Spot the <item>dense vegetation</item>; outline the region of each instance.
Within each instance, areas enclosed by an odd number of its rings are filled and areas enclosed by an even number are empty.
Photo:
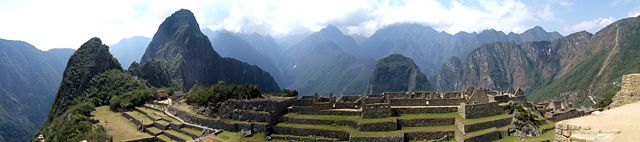
[[[146,62],[142,64],[138,64],[137,62],[133,62],[129,67],[129,73],[135,76],[141,77],[142,78],[148,81],[149,85],[156,87],[171,87],[172,85],[170,75],[167,70],[165,66],[160,62],[156,60],[152,60]]]
[[[185,98],[187,101],[189,103],[201,106],[205,106],[215,104],[222,101],[230,99],[248,99],[261,97],[261,93],[257,86],[253,85],[226,85],[221,81],[211,86],[196,86],[191,89],[187,94]]]
[[[394,54],[386,57],[380,60],[377,64],[370,81],[368,86],[367,93],[376,94],[388,91],[392,92],[403,91],[428,91],[432,90],[430,84],[425,75],[419,70],[417,65],[413,61],[413,60],[404,56],[398,54]]]
[[[90,119],[90,112],[94,111],[95,106],[109,105],[112,110],[117,111],[128,110],[132,109],[136,106],[140,106],[152,98],[153,90],[146,85],[144,80],[139,80],[128,74],[118,70],[109,70],[96,76],[90,81],[89,86],[85,93],[85,97],[77,98],[67,110],[61,115],[55,118],[43,129],[43,133],[48,141],[78,141],[82,140],[99,141],[105,141],[111,139],[106,134],[103,128],[98,125],[93,125],[94,121]],[[59,128],[65,128],[61,131]]]

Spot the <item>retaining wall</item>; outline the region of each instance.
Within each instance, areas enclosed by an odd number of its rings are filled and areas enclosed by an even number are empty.
[[[358,131],[391,131],[398,130],[398,123],[395,121],[391,121],[389,122],[377,122],[359,123],[358,126]]]
[[[422,108],[392,108],[393,111],[397,114],[414,114],[433,113],[445,113],[456,112],[458,109],[458,107],[426,107]]]
[[[440,132],[405,132],[405,134],[404,135],[407,140],[426,141],[431,140],[436,140],[441,139],[446,137],[449,138],[453,138],[455,134],[455,131],[444,131]]]
[[[500,114],[505,111],[500,107],[498,102],[490,102],[492,103],[474,104],[469,104],[461,103],[460,108],[459,106],[458,111],[463,118],[468,119],[478,118],[483,117],[492,116]]]
[[[462,123],[458,120],[456,120],[456,125],[461,132],[468,133],[486,129],[494,127],[497,128],[505,126],[511,124],[512,119],[511,117],[507,117],[509,118],[505,118],[491,121],[477,123],[471,124],[464,124]]]
[[[404,136],[370,136],[364,137],[356,136],[352,136],[351,138],[350,136],[349,142],[403,142],[405,141]]]
[[[349,135],[350,134],[345,131],[327,130],[321,129],[301,128],[295,128],[287,127],[275,126],[273,129],[275,133],[280,134],[290,135],[303,136],[318,136],[330,138],[336,138],[340,140],[347,140],[349,139]]]
[[[154,136],[150,136],[148,137],[138,138],[126,140],[123,142],[156,142],[157,140],[158,139]]]
[[[452,125],[456,124],[455,123],[455,117],[450,117],[452,118],[426,118],[406,119],[398,119],[398,123],[400,127],[413,127],[432,126]]]

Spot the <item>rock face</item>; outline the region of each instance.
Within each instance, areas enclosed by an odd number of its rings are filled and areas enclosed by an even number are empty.
[[[73,102],[76,98],[84,97],[86,89],[89,87],[89,81],[95,76],[108,70],[115,69],[122,71],[122,68],[116,59],[109,53],[108,46],[104,45],[99,38],[92,38],[86,42],[70,57],[63,75],[61,83],[48,116],[48,121],[64,112]]]
[[[193,13],[185,9],[177,11],[167,18],[159,27],[141,60],[143,67],[146,62],[154,60],[158,61],[165,65],[167,70],[171,76],[173,84],[186,90],[196,85],[209,85],[221,81],[231,84],[255,84],[259,86],[262,91],[270,92],[280,90],[271,75],[254,65],[250,65],[232,58],[224,58],[215,52],[208,38],[202,33]]]
[[[612,102],[609,106],[609,108],[613,108],[621,106],[627,104],[640,101],[640,74],[627,74],[622,77],[621,90],[612,98]]]
[[[394,54],[386,57],[382,59],[377,63],[372,75],[371,79],[367,88],[367,94],[379,94],[383,92],[413,91],[430,91],[431,87],[429,82],[426,77],[419,69],[412,59],[406,57],[398,54]]]
[[[584,32],[579,32],[551,41],[544,41],[526,42],[522,44],[508,43],[496,43],[486,44],[473,51],[465,58],[464,63],[457,63],[455,57],[449,59],[443,64],[439,73],[435,75],[434,84],[439,91],[459,91],[469,87],[480,87],[498,90],[506,90],[513,87],[528,90],[534,89],[540,85],[559,77],[563,76],[579,62],[587,58],[584,54],[588,55],[586,45],[590,42],[591,34]]]

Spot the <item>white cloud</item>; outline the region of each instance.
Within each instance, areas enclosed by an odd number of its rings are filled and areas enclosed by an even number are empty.
[[[564,29],[567,33],[571,33],[580,31],[587,30],[585,31],[595,32],[595,30],[598,30],[614,22],[616,20],[612,17],[604,18],[601,17],[596,19],[588,21],[583,21],[573,25],[565,26]]]
[[[627,16],[628,17],[636,17],[640,16],[640,8],[636,8],[635,10],[629,12]]]
[[[42,49],[59,48],[76,48],[85,41],[94,36],[102,38],[105,43],[112,44],[123,38],[137,35],[152,36],[161,22],[173,12],[181,8],[186,8],[191,10],[199,21],[201,27],[206,27],[214,29],[224,29],[237,32],[256,32],[280,37],[303,32],[316,31],[329,24],[336,25],[349,34],[371,35],[378,29],[387,25],[400,22],[410,22],[419,23],[431,26],[438,30],[454,33],[461,31],[466,31],[470,32],[493,28],[507,32],[521,32],[534,25],[528,25],[537,21],[554,20],[555,16],[551,8],[532,8],[519,1],[513,0],[466,2],[457,1],[391,0],[372,1],[368,0],[292,0],[278,0],[268,1],[256,0],[236,1],[214,0],[190,0],[186,1],[174,0],[157,1],[147,0],[113,0],[109,1],[87,0],[66,0],[54,1],[22,0],[0,2],[0,17],[4,18],[0,25],[0,38],[18,39],[27,41]]]

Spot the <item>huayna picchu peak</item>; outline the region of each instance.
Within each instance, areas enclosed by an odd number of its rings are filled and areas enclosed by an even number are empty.
[[[202,33],[193,13],[185,9],[181,9],[165,19],[165,21],[159,26],[157,31],[148,46],[141,60],[141,66],[145,66],[147,62],[154,60],[164,64],[172,79],[165,82],[172,82],[174,86],[187,90],[191,88],[195,85],[210,85],[222,81],[232,84],[254,84],[259,86],[262,91],[270,92],[279,90],[278,86],[271,75],[254,65],[250,65],[232,58],[223,58],[215,51],[207,36]]]

